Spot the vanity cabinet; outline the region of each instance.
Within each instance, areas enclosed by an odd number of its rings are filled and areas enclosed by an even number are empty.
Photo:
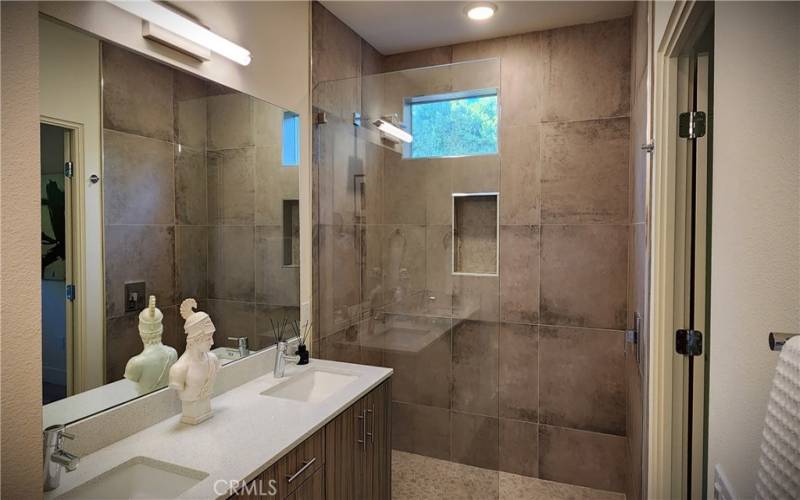
[[[326,427],[326,498],[339,500],[362,499],[389,500],[391,489],[391,391],[390,380],[387,380],[332,421]]]
[[[391,379],[388,379],[341,413],[324,427],[296,447],[259,475],[239,492],[231,497],[239,499],[271,498],[281,500],[391,500]],[[271,489],[269,485],[274,485],[274,495]]]

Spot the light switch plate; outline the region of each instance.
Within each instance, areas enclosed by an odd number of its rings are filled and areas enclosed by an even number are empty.
[[[125,283],[124,287],[125,289],[125,312],[137,312],[145,308],[147,302],[146,289],[146,283],[142,281],[140,282],[133,282]]]

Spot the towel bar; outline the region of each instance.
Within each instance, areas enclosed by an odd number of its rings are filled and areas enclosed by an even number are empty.
[[[789,340],[792,337],[800,335],[800,334],[796,333],[792,333],[770,332],[768,340],[770,349],[773,351],[781,351],[785,342]]]

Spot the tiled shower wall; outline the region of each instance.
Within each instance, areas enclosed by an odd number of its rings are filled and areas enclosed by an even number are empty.
[[[216,325],[215,346],[231,345],[228,336],[248,336],[253,349],[273,344],[265,326],[270,316],[299,315],[299,268],[282,266],[281,200],[298,198],[297,169],[281,167],[280,145],[283,110],[240,93],[207,82],[105,42],[102,46],[103,94],[103,120],[106,329],[106,382],[121,379],[128,359],[143,349],[138,332],[138,312],[124,313],[124,283],[143,280],[164,314],[163,342],[183,353],[185,340],[177,306],[183,298],[196,297],[202,309],[210,313]]]
[[[314,128],[316,225],[314,285],[319,353],[325,357],[394,367],[393,447],[406,451],[546,479],[618,491],[626,490],[628,446],[624,330],[628,321],[628,252],[631,215],[629,203],[630,19],[624,19],[383,57],[319,4],[314,4],[314,103],[330,113],[330,120]],[[391,107],[392,76],[367,74],[499,57],[500,117],[500,156],[450,160],[408,160],[359,136],[347,122],[348,112],[361,111],[370,116]],[[450,275],[450,192],[500,191],[500,226],[499,277]],[[436,340],[410,355],[371,341],[380,325],[413,335],[415,329],[436,333]],[[441,79],[441,69],[398,73],[413,82],[429,84],[431,93],[452,91],[454,79]],[[347,187],[353,173],[365,176],[367,185],[366,221],[352,218],[353,189]],[[393,239],[403,242],[399,265],[392,265]],[[455,189],[459,181],[472,186]]]

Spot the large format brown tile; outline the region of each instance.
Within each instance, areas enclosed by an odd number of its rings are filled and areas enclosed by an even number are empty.
[[[541,183],[542,223],[548,224],[561,223],[628,223],[628,178],[629,118],[616,119],[546,124],[542,125],[542,178]]]
[[[450,410],[418,405],[392,402],[392,447],[395,449],[441,459],[450,459],[450,443],[451,439],[450,418]]]
[[[463,413],[452,411],[451,416],[452,433],[451,448],[451,459],[456,462],[498,471],[500,435],[499,422],[498,418]]]
[[[104,216],[106,224],[174,224],[175,212],[175,203],[173,161],[173,145],[167,142],[104,129],[104,178],[103,182],[104,198]]]
[[[277,324],[286,320],[290,322],[297,322],[302,331],[303,325],[299,323],[300,319],[300,308],[289,306],[274,306],[263,304],[256,304],[255,331],[256,340],[250,349],[260,350],[275,344],[275,337],[273,333],[273,324]],[[306,341],[311,345],[311,338]],[[291,336],[295,336],[292,332]]]
[[[299,306],[299,266],[284,265],[284,243],[283,228],[279,226],[255,226],[255,285],[256,301],[272,305],[291,306]]]
[[[546,32],[544,36],[546,41],[545,56],[543,104],[544,110],[543,121],[573,121],[627,115],[629,111],[630,93],[630,17],[557,29]]]
[[[501,418],[499,422],[499,470],[516,474],[532,477],[538,477],[538,425],[531,423]]]
[[[453,368],[452,409],[460,411],[490,416],[498,416],[498,338],[499,324],[493,322],[463,321],[453,326]]]
[[[312,3],[312,48],[315,62],[313,66],[313,81],[318,82],[357,77],[361,75],[361,38],[340,20],[319,3]]]
[[[543,91],[545,71],[545,44],[546,34],[534,32],[515,36],[508,37],[506,47],[502,59],[501,80],[502,84],[500,100],[503,111],[502,120],[505,126],[535,125],[540,122],[544,102]]]
[[[425,160],[405,160],[395,153],[386,153],[385,160],[383,195],[383,221],[387,224],[426,224],[426,205],[422,189],[423,185],[427,189],[427,176],[435,174],[439,172],[428,173],[429,162]],[[445,218],[431,221],[441,224],[446,223],[450,217]],[[450,192],[442,189],[442,195]],[[449,184],[449,178],[445,181]],[[433,185],[439,186],[439,182]]]
[[[173,70],[169,67],[119,47],[106,43],[102,43],[103,95],[103,124],[104,128],[120,131],[166,141],[173,141]]]
[[[175,146],[175,211],[176,223],[186,225],[205,225],[208,219],[207,198],[207,189],[208,183],[206,165],[206,156],[204,152],[185,147]]]
[[[386,348],[383,355],[384,365],[393,369],[392,386],[392,400],[450,409],[451,369],[451,329],[446,329],[441,335],[417,352],[411,350]],[[407,334],[415,334],[412,330]]]
[[[453,284],[452,279],[452,227],[448,225],[434,226],[428,225],[426,229],[426,245],[427,249],[426,258],[426,290],[430,295],[439,299],[451,301]],[[448,309],[447,317],[452,314],[452,301]]]
[[[446,46],[401,53],[384,57],[383,62],[383,72],[390,72],[418,68],[448,64],[452,62],[452,47]]]
[[[246,148],[244,149],[232,149],[215,152],[208,152],[207,157],[208,201],[208,220],[210,224],[253,224],[255,217],[255,148]]]
[[[247,337],[250,346],[256,345],[255,330],[255,304],[251,302],[246,302],[211,299],[207,301],[208,313],[215,325],[214,342],[214,347],[235,347],[239,344],[235,341],[227,340],[230,338]]]
[[[255,297],[254,268],[255,253],[254,234],[254,228],[242,226],[223,226],[211,228],[209,232],[208,267],[208,298],[247,301],[254,301]]]
[[[151,226],[141,225],[119,226],[105,226],[105,271],[106,317],[111,318],[123,315],[125,310],[125,299],[124,283],[129,282],[145,281],[147,295],[156,295],[158,304],[165,306],[175,304],[175,231],[173,226]]]
[[[206,81],[178,70],[174,70],[174,107],[175,139],[178,144],[200,150],[205,150],[207,133],[207,109],[206,100],[207,88]]]
[[[624,364],[624,332],[613,331],[540,326],[539,357],[540,361],[539,394],[540,423],[624,436],[626,421],[626,404]]]
[[[283,222],[284,200],[299,200],[299,186],[298,167],[282,167],[281,152],[281,146],[256,147],[255,160],[255,220],[257,225],[281,225]]]
[[[540,187],[541,167],[539,155],[540,151],[540,126],[508,126],[503,122],[500,127],[501,177],[500,224],[517,224],[536,225],[540,223],[540,210],[541,200]]]
[[[499,408],[500,416],[513,419],[537,422],[538,418],[539,396],[539,343],[537,326],[502,323],[500,329],[500,337],[498,350],[499,358]]]
[[[319,329],[320,337],[335,333],[349,326],[354,319],[358,317],[359,304],[361,303],[360,293],[359,268],[360,247],[356,234],[356,227],[352,225],[332,226],[319,226],[319,276],[319,326],[315,325],[315,330]]]
[[[540,226],[500,226],[500,285],[501,321],[532,324],[537,322],[539,317],[539,278],[540,256]]]
[[[382,227],[383,231],[382,253],[383,251],[382,267],[384,274],[384,297],[386,301],[396,302],[404,300],[415,292],[423,289],[425,285],[426,261],[426,235],[424,226],[405,225],[387,225]]]
[[[615,225],[594,225],[568,226],[554,225],[542,227],[541,293],[540,315],[543,324],[579,326],[612,329],[624,329],[626,320],[626,307],[628,227]]]
[[[208,259],[208,227],[202,226],[176,226],[176,290],[177,294],[176,301],[179,302],[186,298],[206,298],[207,294],[208,271],[207,267]]]
[[[207,149],[216,151],[227,149],[234,149],[245,148],[254,146],[254,129],[253,98],[245,94],[235,93],[207,97]]]
[[[481,276],[455,275],[452,277],[453,283],[453,317],[460,318],[496,322],[500,321],[500,299],[499,276]]]
[[[626,461],[626,441],[624,437],[608,435],[564,428],[539,425],[539,476],[543,479],[607,490],[623,492],[625,487]]]

